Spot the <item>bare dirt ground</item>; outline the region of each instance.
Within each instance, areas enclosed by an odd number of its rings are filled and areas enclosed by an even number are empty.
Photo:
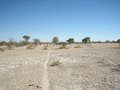
[[[35,49],[31,50],[27,50],[24,48],[17,48],[13,50],[7,50],[3,52],[0,52],[0,90],[120,90],[120,48],[118,44],[95,44],[85,45],[81,44],[79,45],[70,45],[69,44],[68,49],[56,49],[60,46],[49,46],[48,50],[42,50],[43,46],[39,46]],[[57,61],[61,64],[50,66],[53,62]]]

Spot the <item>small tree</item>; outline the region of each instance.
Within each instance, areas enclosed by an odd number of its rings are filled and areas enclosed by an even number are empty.
[[[112,42],[109,40],[104,41],[107,43],[108,43]]]
[[[119,47],[120,45],[120,38],[119,40],[118,38],[117,43],[119,43]]]
[[[40,40],[38,39],[33,39],[33,43],[37,46],[39,43],[40,45]]]
[[[30,36],[26,35],[24,35],[23,38],[27,43],[30,38]]]
[[[58,37],[53,37],[52,42],[52,43],[57,44],[58,44],[59,40]]]
[[[90,37],[84,37],[86,38],[82,39],[82,43],[86,43],[85,44],[92,42],[90,40]]]
[[[69,44],[73,44],[74,43],[74,39],[73,38],[69,38],[69,39],[65,41],[69,43]]]
[[[0,44],[0,46],[6,45],[6,41],[1,41]]]

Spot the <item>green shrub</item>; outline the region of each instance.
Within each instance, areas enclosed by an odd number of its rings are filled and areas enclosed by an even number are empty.
[[[69,43],[67,44],[73,44],[75,42],[74,39],[75,38],[70,38],[67,40],[65,41]]]
[[[82,43],[88,44],[86,43],[91,43],[90,37],[84,37],[86,38],[82,39]]]

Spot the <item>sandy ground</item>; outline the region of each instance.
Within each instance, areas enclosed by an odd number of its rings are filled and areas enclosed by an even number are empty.
[[[69,44],[68,49],[56,49],[60,46],[52,46],[54,45],[49,46],[48,50],[43,50],[41,49],[45,46],[39,46],[35,49],[31,50],[27,50],[23,47],[14,49],[15,50],[7,50],[4,52],[0,52],[0,90],[120,90],[120,49],[118,44],[95,44],[85,45],[81,44],[79,45],[70,45]],[[49,65],[54,62],[59,60],[60,64],[61,65],[51,66]],[[79,47],[80,48],[76,48],[74,47]]]

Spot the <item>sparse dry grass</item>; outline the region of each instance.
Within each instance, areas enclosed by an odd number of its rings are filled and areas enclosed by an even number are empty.
[[[81,46],[74,46],[74,48],[81,48]]]
[[[35,45],[31,44],[27,45],[26,49],[29,49],[30,50],[35,48]]]
[[[6,50],[4,48],[0,48],[0,52],[4,52]]]
[[[51,63],[50,66],[59,66],[61,63],[59,61],[55,61]]]
[[[47,50],[48,48],[48,46],[44,46],[43,50]]]
[[[116,65],[112,68],[112,70],[114,73],[115,71],[118,72],[120,71],[120,64]]]

